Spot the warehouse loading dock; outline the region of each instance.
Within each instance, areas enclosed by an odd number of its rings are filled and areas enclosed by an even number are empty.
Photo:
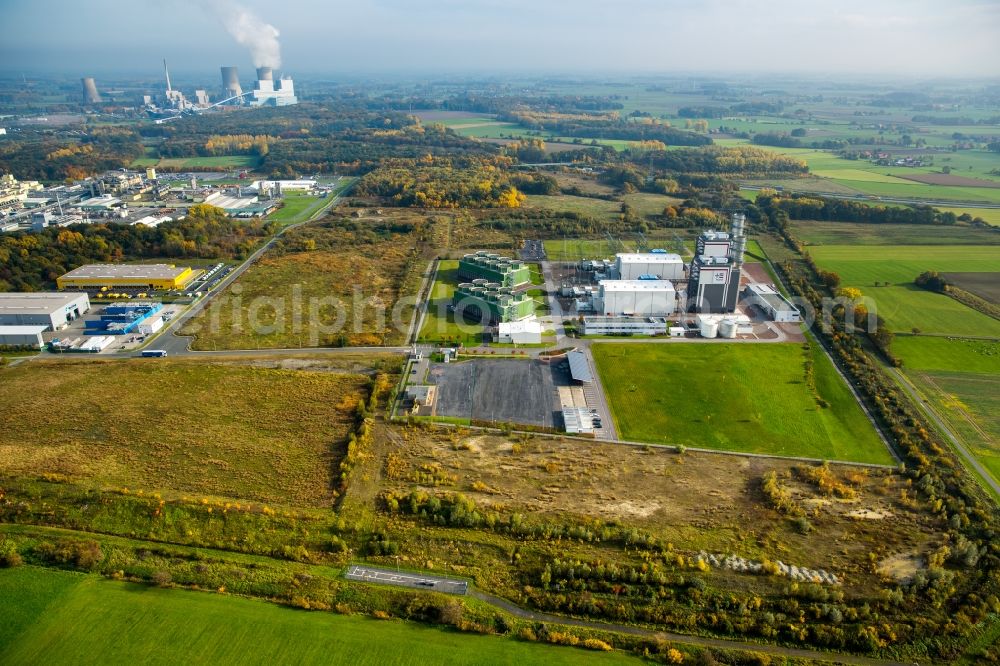
[[[58,330],[77,319],[90,310],[90,302],[87,293],[32,292],[34,293],[0,293],[0,325],[9,326],[45,326],[47,330]]]
[[[194,280],[198,273],[188,267],[180,267],[168,264],[88,264],[73,270],[57,278],[57,286],[61,289],[99,289],[103,287],[116,288],[147,288],[166,291],[183,289]]]

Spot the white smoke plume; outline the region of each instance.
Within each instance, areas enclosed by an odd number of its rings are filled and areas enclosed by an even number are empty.
[[[280,34],[278,29],[262,20],[251,10],[235,2],[228,0],[214,0],[210,4],[231,36],[240,44],[247,47],[251,52],[255,67],[267,67],[278,68],[281,64],[280,44],[278,38]]]

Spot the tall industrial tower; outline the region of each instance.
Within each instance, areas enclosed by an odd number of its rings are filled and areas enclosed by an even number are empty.
[[[81,78],[83,93],[83,104],[98,104],[101,102],[101,98],[98,92],[94,78],[90,77]]]
[[[710,313],[734,313],[738,300],[743,257],[746,247],[745,218],[743,214],[737,213],[732,216],[730,232],[704,231],[697,240],[695,257],[690,266],[688,287],[689,309],[695,312]]]
[[[223,90],[223,99],[227,99],[239,96],[243,93],[239,79],[238,70],[236,66],[222,66],[221,70]]]

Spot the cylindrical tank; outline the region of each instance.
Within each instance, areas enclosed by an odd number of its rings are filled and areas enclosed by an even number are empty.
[[[243,94],[239,78],[237,66],[223,66],[221,69],[222,82],[225,99]]]
[[[256,69],[258,80],[263,81],[273,81],[273,71],[271,67],[260,67]]]
[[[719,328],[719,324],[717,320],[702,319],[700,327],[700,334],[702,337],[711,339],[717,337]]]
[[[83,102],[86,104],[96,104],[101,102],[100,96],[97,90],[94,78],[90,77],[86,77],[81,79],[83,91]]]
[[[728,319],[720,321],[718,332],[720,337],[728,339],[735,339],[737,336],[737,324],[734,320]]]

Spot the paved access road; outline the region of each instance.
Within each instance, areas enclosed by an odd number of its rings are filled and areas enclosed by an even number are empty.
[[[371,583],[384,584],[459,595],[465,595],[468,590],[468,582],[432,575],[410,573],[375,567],[351,565],[344,576],[349,580]]]

